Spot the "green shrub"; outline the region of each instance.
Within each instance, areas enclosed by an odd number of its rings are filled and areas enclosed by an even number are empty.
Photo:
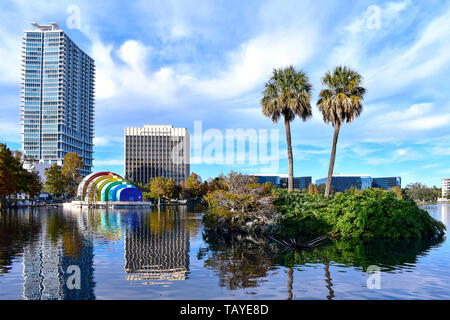
[[[330,232],[341,238],[347,239],[354,238],[364,239],[385,238],[393,239],[410,238],[428,238],[443,235],[446,227],[440,222],[431,217],[427,212],[421,209],[412,201],[398,200],[396,193],[369,189],[357,192],[352,191],[336,194],[327,198],[320,194],[312,194],[297,192],[290,192],[280,189],[275,192],[277,197],[274,203],[282,217],[280,221],[280,229],[285,236],[296,236],[301,235],[312,237],[321,235]]]

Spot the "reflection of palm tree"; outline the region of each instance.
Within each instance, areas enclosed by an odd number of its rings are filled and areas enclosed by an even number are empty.
[[[335,296],[334,292],[332,288],[333,285],[332,280],[330,276],[329,268],[329,264],[328,262],[324,264],[325,276],[325,280],[327,284],[327,286],[326,286],[329,291],[329,295],[327,297],[328,300],[332,300]]]
[[[288,268],[288,280],[287,285],[288,295],[287,300],[292,300],[293,296],[292,292],[293,284],[293,268]]]

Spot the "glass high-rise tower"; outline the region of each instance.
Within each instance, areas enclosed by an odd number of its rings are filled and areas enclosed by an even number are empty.
[[[40,25],[32,22],[35,30],[25,31],[23,40],[22,87],[22,148],[26,158],[45,163],[62,165],[65,154],[71,152],[75,152],[82,157],[85,167],[80,169],[83,176],[91,172],[93,157],[94,113],[94,81],[95,71],[94,60],[81,50],[55,22],[48,25]]]

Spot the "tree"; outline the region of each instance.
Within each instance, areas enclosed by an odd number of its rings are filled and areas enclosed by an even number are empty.
[[[162,177],[157,177],[152,180],[150,184],[150,193],[153,198],[157,198],[158,200],[158,206],[160,206],[160,199],[166,195],[167,194],[166,187],[166,178]]]
[[[73,197],[75,195],[78,184],[80,183],[82,178],[80,174],[80,169],[84,167],[83,159],[75,152],[70,152],[72,153],[67,153],[64,157],[64,163],[62,167],[62,171],[61,172],[67,184],[66,188],[66,192]]]
[[[319,194],[323,194],[323,195],[325,194],[326,184],[319,184],[317,187],[317,188],[319,192]],[[333,186],[331,186],[330,189],[330,194],[334,194],[335,192]]]
[[[0,161],[0,208],[3,208],[5,206],[6,198],[12,194],[13,194],[16,189],[16,185],[13,176],[8,168],[5,167]]]
[[[265,116],[271,118],[273,123],[277,123],[280,118],[284,117],[286,135],[288,159],[289,170],[288,187],[289,192],[293,190],[293,158],[291,140],[290,122],[294,120],[297,115],[304,121],[313,115],[310,104],[310,99],[312,86],[306,74],[302,71],[296,71],[292,65],[286,68],[274,69],[272,75],[269,80],[265,85],[265,89],[263,92],[263,98],[261,99],[262,111]]]
[[[146,184],[141,183],[143,182],[137,181],[131,181],[131,184],[135,186],[140,189],[143,193],[150,193],[150,183]]]
[[[201,179],[200,176],[193,172],[192,172],[190,176],[188,178],[185,184],[185,188],[187,193],[191,199],[196,200],[200,199],[201,198],[206,194],[207,190],[207,185],[203,184]]]
[[[30,200],[33,201],[35,197],[39,195],[41,193],[43,186],[39,175],[37,172],[33,171],[30,175],[30,183],[28,189],[28,195]]]
[[[436,201],[441,195],[441,190],[435,186],[430,188],[423,184],[419,182],[409,183],[403,191],[404,191],[405,198],[410,199],[417,201],[429,202]]]
[[[222,190],[226,189],[225,182],[225,176],[222,174],[219,175],[219,176],[213,179],[212,178],[208,179],[208,182],[207,193],[212,192],[218,190]]]
[[[315,194],[319,194],[319,191],[316,185],[314,184],[309,184],[308,189],[308,193],[311,195]]]
[[[61,195],[65,192],[66,188],[66,182],[64,177],[61,171],[56,163],[55,163],[50,167],[45,169],[45,173],[47,180],[45,184],[44,190],[49,193],[52,194],[57,195]]]
[[[174,181],[173,179],[168,179],[166,182],[165,190],[166,190],[165,196],[169,199],[178,198],[179,191],[178,187]]]
[[[12,151],[4,144],[0,143],[0,160],[1,176],[0,189],[2,189],[0,192],[1,202],[6,206],[6,199],[15,194],[20,193],[27,193],[31,176],[29,172],[23,168],[22,157],[21,153],[18,151]]]
[[[14,182],[14,190],[8,196],[19,193],[27,192],[27,188],[29,183],[30,175],[28,171],[23,168],[23,164],[21,160],[21,153],[17,151],[12,151],[4,144],[0,144],[0,162],[3,167],[8,169],[9,173],[12,175],[12,179]]]
[[[355,71],[345,66],[338,66],[331,72],[327,72],[322,78],[322,84],[326,86],[326,89],[321,90],[317,104],[318,108],[322,113],[323,119],[325,123],[331,123],[334,128],[334,133],[328,174],[325,192],[325,196],[329,196],[330,192],[336,154],[336,148],[341,125],[345,122],[351,122],[361,114],[363,107],[362,102],[366,89],[360,86],[362,82],[362,76]]]
[[[394,186],[396,187],[393,187],[392,191],[397,195],[397,199],[399,200],[403,200],[403,198],[402,189],[398,186]]]
[[[13,156],[13,159],[11,165],[11,172],[13,173],[14,179],[16,183],[16,188],[15,193],[28,193],[28,188],[30,184],[31,176],[30,172],[29,172],[23,168],[23,157],[21,152],[19,151],[14,151],[12,152]]]
[[[246,232],[253,228],[261,230],[262,227],[273,224],[279,217],[274,206],[273,187],[270,183],[261,184],[257,183],[256,178],[251,176],[231,171],[228,176],[222,178],[224,188],[209,192],[204,198],[207,203],[210,214],[205,218],[206,224],[213,223],[225,224],[229,230],[245,230]]]

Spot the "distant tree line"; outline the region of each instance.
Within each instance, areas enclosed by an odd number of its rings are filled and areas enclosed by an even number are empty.
[[[402,191],[403,196],[405,199],[409,199],[413,200],[417,202],[433,202],[437,201],[437,199],[442,197],[441,188],[437,187],[438,186],[429,187],[419,182],[415,182],[407,185]]]
[[[183,199],[195,202],[202,202],[204,197],[212,188],[216,188],[218,183],[219,178],[211,179],[203,182],[199,175],[193,172],[186,181],[176,184],[173,179],[168,179],[164,177],[158,177],[151,180],[148,184],[144,185],[138,182],[133,182],[134,185],[141,189],[143,193],[143,197],[146,201],[154,199],[161,203],[161,200]]]

